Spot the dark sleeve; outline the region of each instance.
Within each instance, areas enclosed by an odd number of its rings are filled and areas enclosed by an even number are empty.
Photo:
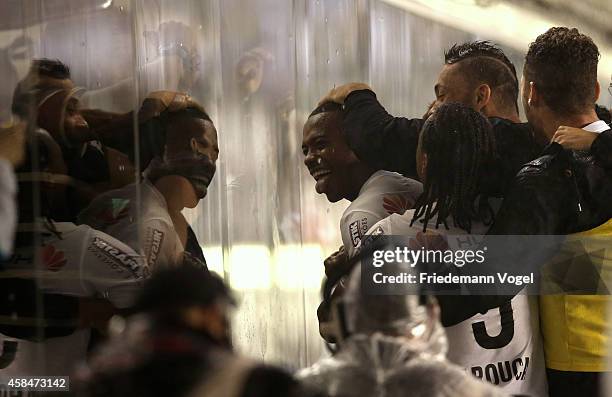
[[[599,134],[592,144],[591,149],[591,154],[594,156],[596,164],[607,170],[612,170],[612,130],[608,130]]]
[[[555,143],[546,148],[543,156],[525,165],[517,175],[510,189],[505,197],[492,225],[487,234],[492,235],[542,235],[565,234],[571,229],[572,215],[577,205],[576,188],[572,181],[573,175],[560,145]]]
[[[345,110],[344,127],[350,147],[361,160],[378,169],[383,169],[398,172],[408,177],[416,178],[416,163],[415,159],[419,133],[423,123],[423,119],[411,119],[391,116],[378,101],[374,92],[367,90],[358,90],[350,93],[345,100]]]
[[[0,324],[0,333],[20,339],[38,341],[50,338],[70,335],[76,330],[79,319],[79,298],[64,295],[43,293],[37,287],[33,280],[16,278],[1,278],[0,283],[0,314],[4,319]],[[29,320],[37,320],[33,325]],[[36,300],[39,296],[41,301]]]
[[[516,176],[484,240],[483,246],[488,248],[484,263],[473,263],[460,269],[461,275],[493,275],[505,272],[527,275],[532,272],[537,279],[542,266],[549,262],[559,249],[564,240],[564,235],[571,230],[575,220],[573,216],[577,201],[570,174],[564,172],[567,165],[561,146],[553,144],[545,149],[543,156],[525,165]],[[500,306],[512,299],[524,286],[507,284],[495,295],[491,295],[491,289],[477,284],[468,285],[471,295],[455,297],[449,296],[439,296],[443,325],[448,326],[456,324],[474,315]]]
[[[208,269],[201,245],[199,243],[195,234],[195,233],[190,225],[188,225],[187,230],[187,239],[185,247],[185,251],[187,252],[199,261],[201,266],[206,269]]]

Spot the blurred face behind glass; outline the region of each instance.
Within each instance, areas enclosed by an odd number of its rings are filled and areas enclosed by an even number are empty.
[[[219,154],[217,132],[212,122],[198,118],[190,117],[181,117],[170,125],[167,132],[169,136],[176,133],[177,139],[168,139],[166,147],[166,158],[181,170],[179,175],[184,176],[190,181],[194,189],[196,203],[206,195],[208,187],[216,171],[216,164]],[[183,137],[192,137],[187,140]]]
[[[66,100],[67,92],[59,92],[51,97],[41,105],[39,109],[38,120],[39,126],[47,131],[58,140],[63,134],[70,144],[78,144],[90,141],[95,140],[95,136],[89,128],[88,124],[80,113],[80,104],[78,99],[73,96]],[[63,112],[63,121],[61,118]]]
[[[231,311],[232,305],[222,300],[207,306],[194,306],[183,311],[183,319],[189,327],[195,330],[202,331],[212,338],[214,342],[222,346],[231,347],[230,324]]]
[[[302,150],[305,156],[304,163],[316,182],[315,188],[318,194],[325,194],[330,202],[336,202],[342,199],[350,199],[355,193],[351,181],[351,172],[359,161],[356,156],[348,146],[340,125],[337,112],[323,112],[309,118],[304,127],[303,134]]]
[[[89,141],[94,139],[94,136],[90,130],[88,124],[79,111],[80,109],[80,103],[78,99],[72,96],[68,101],[65,109],[64,130],[67,138],[71,141],[80,143]]]

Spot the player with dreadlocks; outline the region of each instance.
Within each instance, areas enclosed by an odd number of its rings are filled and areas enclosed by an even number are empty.
[[[472,228],[472,220],[479,221],[486,225],[490,224],[493,212],[485,194],[481,194],[481,184],[485,179],[486,166],[491,163],[495,155],[495,143],[490,124],[478,113],[469,111],[456,104],[443,106],[436,110],[436,117],[432,117],[425,123],[417,151],[417,164],[421,165],[417,171],[424,184],[424,193],[417,199],[411,224],[422,218],[423,231],[426,231],[429,221],[437,215],[435,226],[437,228],[442,222],[448,230],[447,218],[451,217],[455,226],[470,233]],[[480,199],[477,208],[474,202],[479,195]]]
[[[411,248],[415,242],[425,248],[449,249],[445,242],[450,236],[470,234],[485,234],[494,219],[495,210],[499,205],[499,199],[488,196],[485,187],[489,180],[496,177],[490,166],[497,153],[495,139],[491,124],[484,116],[469,107],[456,103],[445,103],[439,107],[425,123],[419,139],[416,157],[416,170],[424,185],[424,192],[417,200],[415,208],[401,215],[394,214],[379,222],[370,230],[368,234],[402,236]],[[482,312],[471,307],[477,301],[468,296],[439,296],[442,322],[446,329],[449,346],[448,357],[450,361],[463,367],[475,376],[503,388],[509,394],[540,396],[547,395],[543,353],[541,344],[537,311],[531,310],[530,296],[520,293],[498,307]],[[478,313],[471,316],[464,313]]]

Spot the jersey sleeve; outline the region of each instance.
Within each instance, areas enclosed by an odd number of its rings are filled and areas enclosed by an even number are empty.
[[[184,250],[177,236],[173,226],[163,219],[151,219],[144,222],[143,234],[142,239],[143,249],[148,266],[153,271],[161,267],[170,267],[178,265],[182,258],[182,254]]]
[[[92,229],[89,235],[83,258],[81,276],[84,287],[96,295],[106,298],[116,307],[123,308],[130,306],[141,288],[144,281],[149,275],[149,268],[144,258],[130,247],[104,233]]]
[[[349,145],[359,158],[375,168],[398,172],[408,177],[416,177],[416,151],[419,133],[423,125],[423,119],[410,119],[392,116],[378,101],[374,92],[367,90],[359,90],[350,93],[345,100],[345,114],[343,123]]]
[[[372,226],[382,219],[375,214],[370,212],[354,210],[355,211],[349,211],[343,215],[340,224],[342,240],[344,246],[349,258],[355,255],[360,245],[362,240]]]

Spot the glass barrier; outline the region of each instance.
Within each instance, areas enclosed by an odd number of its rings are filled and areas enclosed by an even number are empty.
[[[130,308],[150,273],[185,262],[183,254],[222,277],[232,290],[238,304],[232,318],[231,339],[237,351],[294,372],[330,354],[320,334],[317,314],[325,272],[324,261],[342,245],[340,220],[349,201],[330,202],[324,194],[318,194],[302,150],[304,126],[318,102],[329,90],[349,82],[365,82],[374,88],[378,99],[392,115],[420,118],[436,98],[434,90],[447,49],[456,43],[485,39],[497,42],[521,75],[528,43],[555,23],[572,23],[592,35],[602,53],[599,65],[600,105],[612,108],[612,97],[607,91],[612,73],[612,46],[606,26],[583,8],[601,8],[609,22],[612,10],[595,1],[549,14],[541,9],[501,1],[339,0],[183,0],[3,0],[0,6],[0,177],[6,178],[1,211],[3,217],[1,283],[0,373],[3,377],[32,375],[69,376],[107,337],[107,319]],[[520,103],[520,119],[527,120]]]

